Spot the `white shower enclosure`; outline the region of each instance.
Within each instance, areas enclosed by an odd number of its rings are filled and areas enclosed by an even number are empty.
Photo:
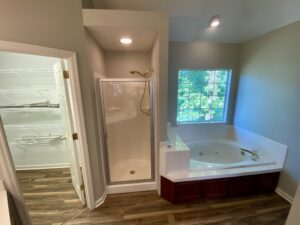
[[[104,152],[107,181],[109,185],[128,183],[132,183],[152,181],[155,179],[154,154],[153,99],[153,85],[151,80],[145,79],[135,79],[128,78],[124,79],[99,79],[97,82],[98,93],[100,104],[100,112],[102,119],[102,125],[104,140]]]

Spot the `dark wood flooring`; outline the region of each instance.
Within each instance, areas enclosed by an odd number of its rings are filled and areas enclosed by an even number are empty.
[[[82,210],[83,208],[72,185],[70,171],[69,169],[49,169],[45,170],[31,170],[17,171],[17,175],[25,201],[34,225],[61,225]]]
[[[163,225],[167,224],[172,225],[263,225],[284,225],[290,208],[290,204],[276,194],[260,195],[249,197],[218,200],[202,201],[192,204],[187,204],[173,205],[163,199],[155,192],[141,192],[135,193],[109,195],[106,200],[105,203],[98,208],[92,211],[87,209],[83,210],[81,214],[76,216],[64,224],[69,225]]]
[[[174,205],[161,198],[155,191],[123,194],[109,195],[106,199],[105,203],[98,208],[92,211],[82,207],[72,186],[69,169],[61,170],[48,170],[18,171],[17,173],[29,212],[33,220],[34,225],[168,225],[257,225],[284,225],[290,208],[290,204],[276,194],[272,194],[258,195],[249,197],[214,200],[204,200],[191,204],[186,204]]]

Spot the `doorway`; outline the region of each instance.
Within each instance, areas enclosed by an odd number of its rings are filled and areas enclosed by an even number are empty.
[[[31,217],[33,224],[45,224],[62,223],[68,220],[86,205],[82,175],[82,166],[83,162],[80,152],[81,151],[77,133],[79,121],[76,120],[74,100],[72,96],[72,84],[69,79],[68,63],[65,59],[0,51],[0,114],[5,135],[8,146],[8,151],[11,156],[19,186],[25,201],[26,206]]]

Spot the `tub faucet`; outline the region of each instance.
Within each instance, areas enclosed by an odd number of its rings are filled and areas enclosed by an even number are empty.
[[[256,161],[260,158],[257,152],[256,151],[252,151],[244,148],[240,148],[242,156],[243,155],[245,155],[245,152],[250,154],[252,159],[252,160]]]
[[[172,148],[173,146],[172,142],[168,139],[170,138],[168,138],[167,143],[167,148]]]

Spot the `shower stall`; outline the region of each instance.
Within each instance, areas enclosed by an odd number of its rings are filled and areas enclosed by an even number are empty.
[[[107,181],[108,185],[138,183],[154,181],[155,177],[154,154],[153,99],[153,84],[151,79],[144,79],[126,78],[124,79],[99,79],[97,82],[100,105],[100,112],[102,119],[102,124],[104,140],[104,153]]]

